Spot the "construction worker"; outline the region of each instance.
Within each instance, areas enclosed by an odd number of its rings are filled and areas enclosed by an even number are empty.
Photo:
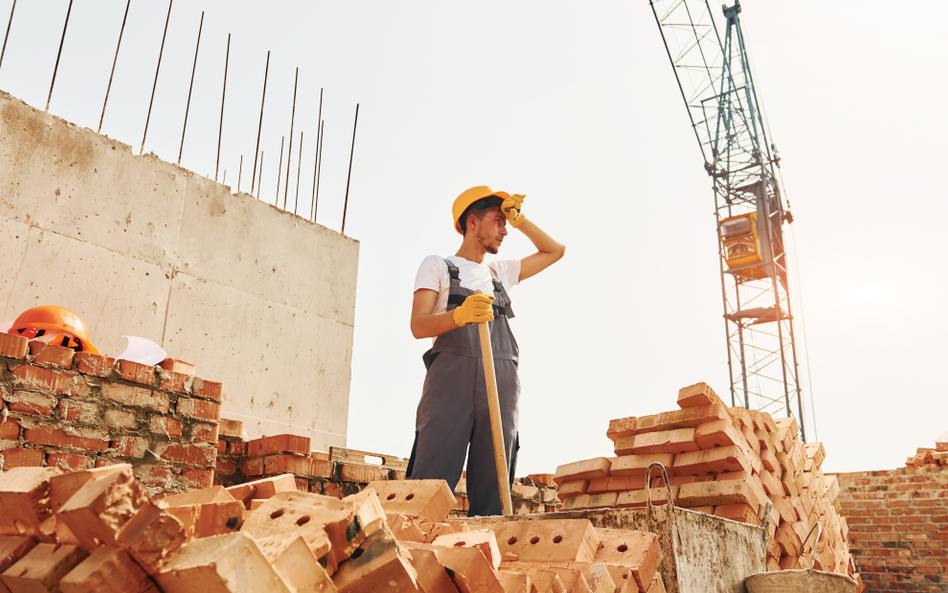
[[[460,249],[452,257],[427,256],[423,261],[416,276],[410,326],[415,338],[433,338],[433,348],[423,355],[427,372],[416,417],[416,436],[408,468],[408,479],[444,479],[453,491],[459,481],[467,455],[467,491],[470,505],[469,516],[501,514],[498,478],[495,462],[486,387],[477,323],[491,320],[490,331],[510,481],[514,475],[518,443],[519,351],[507,320],[514,317],[508,292],[518,283],[539,273],[564,256],[565,247],[522,214],[523,195],[495,191],[485,185],[465,190],[453,203],[452,213],[455,230],[463,236]],[[526,235],[538,251],[522,259],[484,261],[487,254],[496,255],[508,231],[508,224]]]

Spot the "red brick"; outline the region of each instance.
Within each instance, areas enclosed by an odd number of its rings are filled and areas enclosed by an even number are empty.
[[[31,353],[34,357],[33,362],[36,364],[55,366],[67,369],[71,369],[75,351],[69,348],[33,340],[30,344],[30,349]]]
[[[243,434],[243,422],[229,419],[221,418],[219,435],[222,437],[226,436],[231,437],[241,438]]]
[[[114,369],[116,362],[115,358],[84,352],[75,353],[75,357],[78,362],[77,371],[83,374],[104,377],[108,376]]]
[[[246,476],[258,476],[264,474],[264,458],[260,457],[250,458],[245,460],[241,466],[241,473]]]
[[[67,434],[64,430],[47,427],[25,428],[24,437],[28,442],[57,447],[69,447],[94,451],[104,451],[109,447],[108,432],[102,430],[70,428],[69,432],[74,434]]]
[[[115,440],[111,443],[111,447],[119,456],[130,457],[140,459],[144,457],[150,445],[149,441],[140,437],[126,436]]]
[[[88,391],[88,385],[83,377],[75,375],[44,368],[25,365],[18,365],[12,372],[15,378],[14,382],[17,386],[54,392],[58,394],[74,396],[84,392]]]
[[[44,451],[40,449],[32,449],[13,448],[0,451],[0,462],[2,462],[2,470],[8,470],[17,467],[42,467],[45,456]]]
[[[164,390],[189,394],[191,389],[192,376],[178,372],[168,371],[162,371],[159,375],[160,377],[159,388]]]
[[[96,424],[100,418],[100,410],[98,405],[90,403],[64,399],[59,402],[58,408],[61,419],[84,424]]]
[[[273,474],[291,473],[314,477],[332,478],[332,466],[331,462],[317,460],[306,457],[299,457],[291,455],[273,455],[264,458],[264,473],[268,475]]]
[[[216,460],[215,475],[220,476],[230,476],[236,473],[237,469],[236,462],[219,458]]]
[[[184,469],[181,473],[182,481],[184,481],[189,488],[201,489],[211,487],[213,482],[214,471],[210,470],[188,469]]]
[[[228,442],[222,439],[218,439],[217,446],[217,453],[218,457],[225,456],[227,455],[227,446]]]
[[[241,441],[238,441],[229,443],[228,448],[228,452],[230,456],[235,457],[246,457],[248,453],[248,445],[249,443]]]
[[[146,408],[163,413],[167,413],[170,405],[170,397],[166,394],[152,391],[147,388],[116,384],[106,383],[102,383],[102,390],[103,395],[124,405]]]
[[[196,371],[196,367],[192,364],[171,358],[166,358],[158,364],[159,367],[167,371],[171,371],[188,375],[194,375]]]
[[[36,416],[51,416],[53,408],[58,401],[56,397],[46,394],[24,391],[15,391],[11,394],[4,395],[3,399],[7,404],[10,412]]]
[[[297,453],[309,456],[310,452],[311,442],[311,438],[287,434],[280,435],[251,440],[248,444],[247,456],[262,456],[277,453]]]
[[[342,487],[341,485],[333,482],[326,482],[323,486],[323,495],[334,497],[339,499],[343,498]]]
[[[28,350],[28,346],[29,340],[23,336],[0,333],[0,356],[5,357],[19,359],[24,359]]]
[[[149,429],[152,433],[164,436],[171,440],[175,440],[180,438],[182,433],[182,427],[181,423],[178,419],[171,417],[155,415],[149,415]]]
[[[389,480],[389,472],[387,468],[372,465],[352,464],[342,464],[340,470],[340,476],[342,481],[356,482],[366,484],[374,481]]]
[[[13,440],[18,440],[20,427],[19,423],[12,418],[7,418],[7,419],[0,421],[0,439]]]
[[[162,443],[155,445],[155,452],[163,459],[175,463],[203,466],[213,466],[216,456],[216,450],[214,446],[201,444]]]
[[[135,430],[138,425],[137,418],[134,412],[124,409],[115,408],[106,410],[104,417],[106,425],[112,428],[116,429]]]
[[[221,405],[218,403],[183,397],[179,397],[177,403],[177,411],[178,415],[186,417],[217,422],[220,418],[220,411]]]
[[[144,486],[155,487],[167,487],[175,475],[170,468],[162,466],[150,465],[136,467],[135,472],[136,480]]]
[[[47,467],[57,467],[65,471],[79,471],[93,468],[94,463],[90,457],[68,453],[51,453],[47,455]]]
[[[309,487],[309,492],[319,494],[323,494],[323,483],[320,481],[312,481]]]
[[[218,424],[202,423],[196,423],[192,426],[191,441],[195,442],[214,443],[216,444],[218,440]]]
[[[201,379],[200,381],[195,380],[195,385],[194,396],[212,400],[217,402],[221,402],[223,397],[222,383],[205,379]]]
[[[120,375],[124,380],[136,383],[151,385],[155,372],[155,367],[127,360],[119,360],[119,371]]]
[[[309,481],[310,480],[296,477],[295,479],[297,490],[305,492],[309,492]]]

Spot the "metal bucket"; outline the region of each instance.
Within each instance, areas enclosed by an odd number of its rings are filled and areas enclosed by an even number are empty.
[[[813,569],[806,570],[787,570],[756,574],[746,578],[745,583],[748,593],[854,593],[857,588],[857,582],[848,576],[820,571]]]

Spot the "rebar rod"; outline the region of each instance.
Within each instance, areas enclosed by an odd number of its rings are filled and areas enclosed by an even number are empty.
[[[165,42],[173,4],[173,0],[169,0],[169,5],[161,43],[154,81],[144,130],[142,142],[139,154],[143,154],[143,151],[147,134],[156,89]]]
[[[321,120],[318,147],[318,153],[316,177],[315,189],[313,207],[313,220],[315,223],[316,211],[318,204],[319,182],[321,170],[321,162],[323,151],[324,127],[324,121]]]
[[[294,214],[297,214],[298,201],[300,176],[302,155],[303,151],[302,149],[303,145],[303,130],[300,133],[300,140],[299,144],[300,148],[299,152],[297,176],[295,192],[294,209]]]
[[[279,188],[281,179],[282,167],[282,161],[284,149],[285,137],[281,137],[281,147],[280,156],[278,164],[278,169],[276,177],[277,181],[275,199],[274,205],[278,207],[279,205]]]
[[[52,77],[49,93],[45,110],[48,111],[49,107],[60,60],[70,17],[73,0],[70,0],[67,10],[67,14],[65,18],[63,30]]]
[[[123,18],[114,57],[108,85],[103,104],[103,107],[98,128],[96,133],[101,133],[105,113],[108,99],[114,76],[118,56],[130,6],[131,0],[127,0],[127,4]]]
[[[2,50],[0,50],[0,66],[2,66],[3,57],[5,53],[6,46],[11,28],[13,18],[16,5],[16,0],[13,0],[13,2],[6,32],[4,39]]]
[[[264,79],[261,103],[260,116],[258,126],[258,131],[255,149],[255,157],[252,178],[251,191],[251,195],[253,195],[256,180],[257,164],[257,156],[259,149],[260,141],[260,137],[264,112],[265,98],[269,63],[270,51],[268,51],[267,56]],[[261,164],[261,178],[262,176],[262,162]]]
[[[242,166],[243,156],[241,153],[240,160],[238,174],[238,181],[236,189],[237,193],[241,192],[240,191],[240,186],[242,174]]]
[[[264,151],[260,151],[260,176],[262,180],[263,173],[263,169]],[[257,186],[257,199],[260,199],[260,188],[262,185],[262,183]]]
[[[284,197],[284,205],[283,209],[286,210],[288,194],[288,189],[291,166],[291,161],[293,142],[293,130],[295,119],[295,111],[297,91],[298,75],[298,68],[297,66],[294,83],[294,89],[291,116],[291,123],[289,137],[289,143],[287,157],[287,167],[285,188]]]
[[[202,11],[199,27],[193,64],[185,115],[179,152],[177,163],[180,167],[181,158],[183,153],[183,149],[189,113],[189,109],[192,95],[194,78],[195,76],[197,60],[198,60],[200,42],[203,25],[204,11]]]
[[[322,132],[322,122],[321,113],[323,101],[323,90],[321,87],[320,92],[320,99],[317,123],[316,153],[314,159],[314,169],[313,190],[311,198],[311,214],[310,219],[315,221],[315,210],[317,186],[317,173],[320,151],[320,144]]]
[[[359,104],[357,103],[355,114],[355,118],[353,132],[349,167],[343,213],[341,231],[340,231],[344,236],[344,231],[345,225],[350,184],[356,134],[357,123],[358,119]]]
[[[227,44],[225,58],[225,64],[222,95],[219,133],[217,151],[217,156],[215,170],[215,182],[217,179],[217,172],[219,167],[221,142],[224,114],[224,108],[226,93],[226,88],[229,59],[229,54],[231,35],[229,32],[227,40]]]

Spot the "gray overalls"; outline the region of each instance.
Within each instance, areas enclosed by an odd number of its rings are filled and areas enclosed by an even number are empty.
[[[445,479],[453,492],[460,478],[466,454],[468,458],[466,482],[470,506],[469,515],[498,515],[502,513],[494,454],[487,395],[477,325],[456,328],[438,337],[432,349],[424,355],[427,372],[416,418],[416,436],[408,469],[408,479]],[[517,371],[519,350],[507,320],[513,317],[509,296],[495,272],[491,269],[494,287],[493,320],[489,324],[510,481],[514,475],[518,442],[517,434],[520,385]],[[450,285],[447,310],[452,311],[475,291],[461,287],[458,268],[445,259],[448,266]]]

